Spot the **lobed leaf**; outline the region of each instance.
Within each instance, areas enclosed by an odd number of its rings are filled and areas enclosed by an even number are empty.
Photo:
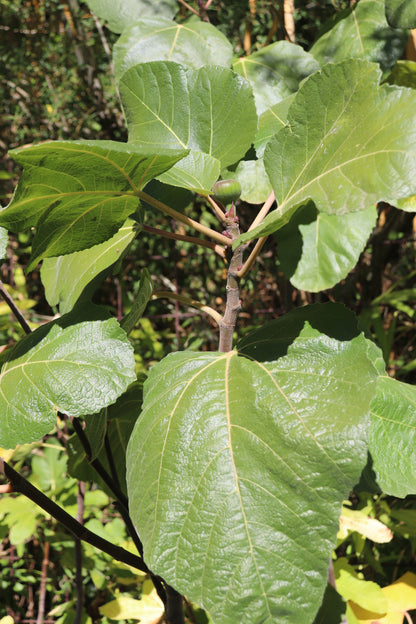
[[[204,195],[210,194],[213,184],[218,180],[220,173],[220,161],[212,156],[203,152],[192,150],[189,154],[170,169],[156,178],[165,184],[182,188]]]
[[[348,58],[356,58],[379,63],[383,70],[391,69],[395,62],[402,54],[408,38],[408,32],[390,27],[386,20],[384,0],[361,0],[351,8],[341,13],[335,24],[331,24],[331,28],[317,40],[310,50],[311,55],[322,65],[331,62],[339,62]]]
[[[120,82],[120,92],[125,110],[129,133],[129,140],[154,151],[170,149],[189,149],[203,152],[219,160],[223,168],[241,159],[252,143],[257,127],[257,117],[252,93],[249,83],[229,69],[216,66],[203,67],[198,70],[189,69],[173,62],[156,61],[137,65],[124,73]]]
[[[366,459],[366,436],[369,404],[373,393],[375,372],[367,357],[367,345],[363,336],[342,344],[307,327],[290,348],[286,356],[272,362],[262,362],[241,357],[238,353],[174,353],[153,367],[146,382],[143,411],[130,439],[127,454],[127,480],[132,518],[142,538],[147,561],[152,570],[209,612],[216,623],[270,624],[313,621],[325,589],[329,555],[336,538],[342,501],[358,478]]]
[[[65,316],[35,331],[26,337],[7,353],[0,374],[0,408],[2,415],[0,423],[0,444],[9,448],[39,439],[54,427],[57,411],[77,417],[95,412],[115,401],[135,378],[133,350],[125,334],[114,319],[86,321],[71,324],[76,319],[76,315]]]
[[[158,16],[156,19],[141,19],[137,22],[129,24],[114,46],[113,56],[114,60],[114,69],[117,80],[121,78],[125,71],[138,64],[158,60],[174,61],[188,67],[196,69],[205,65],[219,65],[227,67],[231,66],[233,52],[231,44],[225,36],[211,24],[197,20],[193,22],[178,24],[169,19]]]
[[[414,174],[416,163],[416,94],[414,90],[379,84],[380,72],[376,65],[361,61],[353,60],[334,65],[328,65],[305,81],[299,90],[289,111],[287,123],[270,142],[265,150],[264,161],[279,207],[270,213],[259,227],[240,237],[239,242],[276,231],[285,225],[299,206],[312,199],[319,212],[340,215],[364,209],[380,200],[394,204],[398,198],[408,197],[416,192],[416,180]]]
[[[62,255],[85,249],[105,241],[114,235],[127,219],[138,207],[138,191],[153,178],[172,166],[188,152],[183,150],[169,151],[163,150],[160,155],[142,151],[132,144],[127,144],[110,141],[70,141],[66,142],[52,142],[11,152],[15,160],[25,168],[10,205],[0,212],[0,224],[16,232],[32,227],[36,228],[28,270],[32,270],[42,258]]]

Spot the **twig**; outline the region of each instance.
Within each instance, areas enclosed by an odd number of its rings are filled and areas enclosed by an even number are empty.
[[[77,538],[99,549],[113,558],[148,574],[151,572],[141,558],[95,534],[81,524],[58,505],[50,499],[12,468],[5,460],[0,457],[0,474],[3,474],[10,482],[15,492],[20,492],[35,503],[59,522],[71,533]]]
[[[249,271],[252,267],[268,237],[269,236],[265,236],[258,239],[252,251],[240,270],[237,271],[237,276],[242,279]]]
[[[26,334],[28,334],[32,331],[30,327],[22,314],[15,304],[12,298],[7,291],[2,281],[0,279],[0,294],[9,307],[12,312]]]
[[[284,13],[284,24],[286,33],[288,38],[291,43],[295,42],[295,33],[294,10],[294,0],[284,0],[284,5],[283,9]]]
[[[83,582],[82,573],[82,560],[83,556],[82,549],[82,545],[80,539],[76,538],[75,541],[75,568],[76,590],[76,610],[73,624],[81,624],[82,618],[82,613],[84,602]],[[84,511],[85,505],[84,499],[85,495],[85,483],[81,482],[78,482],[77,503],[77,521],[81,524],[83,524]]]
[[[166,619],[169,624],[185,624],[185,619],[183,605],[183,596],[171,587],[167,585],[166,588],[167,597],[166,614]]]
[[[205,247],[213,250],[222,257],[225,258],[225,251],[224,247],[217,244],[211,241],[207,241],[203,239],[198,238],[176,233],[174,232],[170,232],[142,224],[142,230],[152,234],[159,235],[163,237],[168,239],[179,240],[183,242],[187,242]]]
[[[203,234],[215,240],[222,245],[231,246],[232,244],[231,240],[222,234],[186,216],[149,195],[143,191],[138,191],[139,198],[162,212],[183,223],[193,228]]]
[[[273,191],[272,191],[262,207],[254,220],[248,229],[248,232],[252,230],[260,224],[268,213],[275,200],[275,196]]]
[[[175,300],[180,302],[191,307],[196,308],[210,315],[218,324],[222,321],[222,316],[215,310],[209,306],[203,304],[197,301],[181,295],[174,293],[170,291],[157,291],[152,295],[151,299],[167,298]]]
[[[199,12],[196,10],[191,6],[184,0],[179,0],[180,3],[186,8],[192,12],[199,17]]]
[[[38,614],[36,624],[43,624],[45,612],[46,592],[47,578],[47,574],[49,563],[49,558],[50,542],[46,541],[44,545],[44,550],[41,571],[41,577],[39,593],[39,603]]]
[[[241,309],[241,303],[239,297],[239,282],[238,271],[242,268],[243,254],[244,246],[240,246],[235,249],[231,258],[227,275],[226,296],[226,306],[224,314],[219,324],[220,329],[219,352],[227,352],[232,350],[233,335],[239,310]],[[227,229],[232,241],[236,240],[240,234],[238,223],[232,217],[227,220]]]
[[[213,209],[213,210],[218,218],[222,225],[226,224],[225,223],[226,218],[224,212],[218,204],[212,197],[208,195],[207,200]]]

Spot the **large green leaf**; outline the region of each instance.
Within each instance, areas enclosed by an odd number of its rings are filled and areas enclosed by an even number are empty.
[[[311,202],[299,210],[287,225],[279,230],[276,235],[279,245],[279,258],[281,267],[285,274],[296,288],[314,292],[318,292],[332,287],[346,277],[350,270],[354,268],[376,223],[377,217],[377,211],[374,205],[364,210],[344,215],[331,215],[317,212],[314,206]]]
[[[379,84],[380,71],[375,64],[354,60],[328,66],[304,81],[289,110],[287,125],[279,131],[266,147],[264,161],[279,207],[270,213],[261,225],[241,237],[240,241],[275,231],[287,223],[298,206],[312,199],[320,212],[339,215],[364,209],[380,200],[394,204],[398,198],[408,197],[416,192],[416,94],[414,90]]]
[[[114,237],[103,243],[82,251],[55,258],[46,258],[43,262],[41,269],[41,277],[45,290],[46,299],[51,306],[58,306],[61,314],[68,312],[73,308],[77,301],[88,300],[109,273],[111,269],[123,256],[138,232],[134,220],[127,220]]]
[[[183,24],[178,24],[161,16],[156,19],[142,19],[126,28],[114,47],[114,65],[116,77],[119,79],[126,70],[137,64],[157,60],[174,61],[196,69],[205,65],[221,65],[230,68],[233,53],[231,44],[225,36],[211,24],[197,20]]]
[[[124,332],[114,319],[86,321],[76,323],[76,315],[69,314],[35,331],[26,337],[7,353],[0,374],[0,445],[7,448],[39,439],[54,427],[57,411],[77,417],[94,412],[114,402],[135,378],[133,350]]]
[[[211,193],[212,186],[219,179],[221,165],[219,160],[208,154],[194,150],[187,156],[177,163],[169,170],[157,177],[158,180],[166,184],[190,190],[206,196]]]
[[[265,201],[272,191],[271,183],[265,170],[263,159],[255,160],[244,160],[239,163],[236,169],[230,177],[239,181],[241,186],[241,200],[248,203],[259,204]]]
[[[289,624],[312,621],[319,607],[326,584],[329,556],[335,541],[342,501],[358,478],[366,459],[367,416],[376,375],[367,355],[367,342],[361,335],[350,342],[340,342],[323,335],[307,326],[285,356],[273,362],[262,362],[242,357],[235,351],[227,353],[174,353],[153,367],[145,384],[143,412],[134,429],[127,451],[127,480],[132,518],[143,541],[146,560],[153,571],[210,612],[213,622],[220,624]]]
[[[161,149],[190,149],[206,153],[221,161],[222,167],[232,164],[240,159],[251,145],[257,128],[257,117],[251,88],[248,82],[227,68],[214,66],[203,67],[198,70],[189,69],[173,62],[156,61],[138,65],[125,72],[120,82],[120,92],[123,102],[129,130],[129,139],[156,152]]]
[[[147,269],[143,269],[140,280],[137,292],[135,294],[135,298],[129,312],[121,322],[121,326],[128,335],[133,329],[141,317],[153,292],[153,285],[151,277]]]
[[[176,0],[87,0],[86,3],[97,16],[107,21],[108,28],[117,33],[121,33],[127,27],[137,20],[145,18],[173,18],[178,9],[178,5]]]
[[[305,78],[319,69],[319,63],[299,46],[285,41],[279,41],[265,47],[247,57],[242,57],[233,63],[233,69],[249,81],[252,85],[255,97],[257,110],[259,115],[291,94],[297,91],[300,82]]]
[[[1,260],[5,259],[7,254],[8,238],[8,231],[4,228],[0,227],[0,260]]]
[[[258,158],[263,157],[265,148],[270,140],[281,128],[285,126],[288,112],[296,94],[292,94],[279,102],[279,103],[268,109],[259,117],[259,125],[253,145],[254,145]]]
[[[391,68],[397,59],[401,56],[407,41],[408,36],[406,32],[390,27],[386,21],[384,0],[361,0],[351,8],[347,10],[338,17],[337,22],[323,35],[317,41],[312,47],[310,52],[321,65],[330,62],[337,62],[349,58],[358,58],[379,63],[383,71]]]
[[[187,153],[183,150],[169,151],[163,149],[158,156],[154,152],[140,150],[133,144],[127,144],[110,141],[76,141],[72,142],[52,142],[11,152],[15,160],[25,168],[12,201],[0,214],[0,224],[15,232],[36,226],[36,233],[33,242],[32,257],[28,270],[33,269],[41,258],[62,255],[85,249],[105,241],[115,234],[125,221],[138,207],[137,193],[147,182],[173,165]]]
[[[369,445],[375,471],[377,475],[377,481],[385,493],[404,498],[405,496],[416,493],[416,387],[391,378],[386,375],[380,375],[377,385],[377,393],[371,407],[371,424]]]
[[[392,27],[405,29],[412,28],[416,28],[416,5],[414,0],[385,0],[385,8],[387,21]]]

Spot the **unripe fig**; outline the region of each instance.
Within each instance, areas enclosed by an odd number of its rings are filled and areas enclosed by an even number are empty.
[[[213,185],[212,190],[212,194],[215,199],[225,205],[229,204],[235,201],[240,197],[241,193],[241,187],[240,183],[236,180],[220,180]]]

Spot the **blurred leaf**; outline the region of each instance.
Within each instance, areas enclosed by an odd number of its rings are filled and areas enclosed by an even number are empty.
[[[402,54],[408,38],[408,32],[392,28],[386,21],[384,0],[361,0],[338,16],[335,24],[314,43],[310,52],[321,65],[331,62],[338,62],[348,58],[356,58],[379,63],[383,70],[389,70]]]
[[[129,219],[111,239],[82,251],[55,258],[46,258],[43,262],[41,269],[41,277],[45,290],[46,299],[51,306],[58,306],[61,314],[68,312],[73,308],[78,301],[89,300],[101,283],[110,272],[115,263],[125,254],[131,242],[136,237],[137,227],[134,221]]]
[[[367,416],[376,374],[367,356],[367,342],[362,336],[342,343],[324,336],[307,326],[290,347],[287,356],[265,363],[242,357],[235,351],[223,354],[178,352],[170,355],[152,368],[146,384],[143,411],[130,438],[127,455],[127,477],[131,515],[143,541],[146,558],[151,569],[210,613],[214,621],[233,624],[237,621],[287,624],[299,621],[311,621],[319,607],[325,587],[329,556],[337,532],[342,499],[358,479],[367,456],[366,434]]]
[[[349,606],[359,624],[402,624],[405,616],[405,612],[416,609],[416,575],[410,572],[407,572],[395,582],[381,590],[387,601],[387,607],[384,611],[380,612],[381,604],[373,613],[350,601]]]
[[[213,66],[204,67],[197,70],[189,69],[173,62],[155,61],[137,65],[126,72],[120,82],[120,92],[123,102],[129,130],[129,140],[145,146],[157,152],[161,149],[189,149],[204,152],[221,161],[222,167],[232,164],[241,158],[252,144],[257,126],[257,117],[252,93],[249,83],[229,69]]]
[[[142,597],[139,601],[126,596],[122,596],[104,605],[99,609],[101,614],[115,620],[128,619],[138,620],[143,624],[157,624],[164,612],[164,606],[150,580],[143,583]]]
[[[358,260],[377,221],[377,211],[374,205],[362,211],[339,216],[316,212],[314,205],[310,203],[298,211],[288,224],[276,232],[276,237],[279,244],[279,256],[282,270],[296,288],[313,292],[318,292],[332,287],[341,281],[356,265]]]
[[[334,570],[337,590],[342,597],[346,600],[351,600],[360,605],[362,608],[380,613],[386,613],[388,606],[388,602],[381,588],[377,583],[360,579],[354,569],[345,558],[339,558],[334,561]]]
[[[7,495],[3,495],[0,499],[0,524],[5,524],[9,529],[8,539],[12,545],[22,544],[36,534],[39,517],[44,518],[47,514],[31,500],[22,495],[14,497]]]
[[[117,79],[121,78],[125,71],[138,64],[158,60],[173,61],[192,68],[197,69],[205,65],[212,65],[230,67],[233,53],[231,44],[221,32],[209,23],[197,20],[182,24],[178,24],[168,19],[158,16],[157,19],[141,19],[137,22],[130,23],[114,46],[114,68]]]
[[[119,34],[127,27],[137,20],[145,18],[173,18],[178,9],[177,0],[86,0],[86,3],[95,14],[102,19],[106,20],[109,29]]]
[[[306,77],[320,69],[319,64],[309,53],[304,51],[300,46],[286,41],[279,41],[265,47],[249,56],[240,58],[234,62],[233,69],[249,81],[253,88],[257,111],[259,115],[285,98],[298,90],[300,82]]]
[[[373,64],[355,60],[325,66],[322,71],[308,78],[300,88],[288,113],[288,122],[269,143],[265,151],[264,162],[275,192],[278,208],[270,213],[259,226],[239,238],[239,243],[277,230],[288,222],[297,207],[312,199],[320,212],[340,215],[364,209],[380,200],[395,204],[397,198],[411,196],[416,190],[416,94],[413,90],[385,85],[379,86],[380,70]]]
[[[321,606],[312,624],[342,624],[344,621],[344,616],[346,608],[346,604],[341,597],[332,586],[328,584],[324,596]]]
[[[416,89],[416,62],[409,60],[398,60],[390,73],[387,78],[387,83],[411,88]]]
[[[1,260],[5,259],[7,255],[8,237],[8,232],[5,228],[1,227],[0,228],[0,260]]]
[[[393,538],[393,533],[389,528],[377,519],[370,517],[360,510],[350,509],[344,505],[340,519],[340,525],[339,538],[344,539],[348,535],[348,531],[357,532],[361,535],[377,543],[389,543]]]
[[[0,212],[0,223],[13,231],[20,231],[36,226],[31,260],[26,270],[32,270],[42,258],[62,255],[82,250],[103,242],[115,235],[128,216],[135,212],[139,203],[137,192],[145,186],[148,181],[170,167],[185,155],[186,151],[163,151],[163,155],[144,153],[133,145],[109,141],[71,141],[65,142],[52,142],[11,152],[15,161],[24,166],[24,171],[10,205]]]
[[[411,29],[416,28],[416,6],[414,0],[385,0],[385,8],[387,21],[392,28]]]
[[[32,474],[33,482],[36,483],[37,487],[45,493],[48,492],[55,494],[65,484],[66,462],[66,458],[63,452],[64,448],[56,448],[44,447],[42,455],[34,455],[32,459]]]
[[[77,417],[92,413],[114,402],[135,378],[133,350],[125,334],[114,319],[79,322],[72,326],[76,316],[67,315],[36,330],[18,343],[14,348],[7,352],[0,376],[0,407],[3,415],[0,427],[1,444],[7,447],[39,439],[54,427],[57,411]]]

